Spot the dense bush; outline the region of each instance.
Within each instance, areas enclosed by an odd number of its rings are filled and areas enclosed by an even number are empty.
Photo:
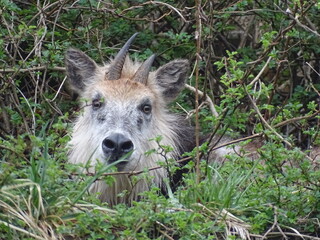
[[[320,65],[319,1],[250,1],[135,1],[14,1],[0,0],[0,87],[0,239],[223,239],[287,238],[320,239],[320,184],[319,157],[309,152],[317,150],[320,143],[319,133]],[[190,170],[184,177],[184,184],[167,197],[158,194],[157,188],[144,194],[146,199],[131,206],[118,205],[111,209],[86,192],[89,185],[110,169],[106,166],[98,176],[72,176],[74,166],[67,165],[67,147],[72,121],[80,111],[74,100],[78,97],[69,89],[64,72],[64,51],[71,46],[82,50],[100,63],[113,56],[127,39],[135,32],[140,32],[130,51],[132,57],[143,60],[153,53],[157,54],[155,68],[175,58],[189,58],[193,70],[188,84],[199,88],[199,102],[195,100],[195,93],[189,86],[177,100],[180,105],[171,105],[172,111],[180,112],[187,111],[192,120],[201,126],[201,135],[230,135],[242,144],[252,141],[260,141],[259,159],[254,160],[246,154],[228,156],[229,160],[222,165],[206,165],[204,161],[197,172],[193,160],[184,167]],[[205,143],[200,149],[203,160],[210,148]],[[196,158],[196,151],[185,155]],[[219,147],[219,143],[212,142],[210,146]],[[106,181],[111,181],[112,175],[108,175]]]

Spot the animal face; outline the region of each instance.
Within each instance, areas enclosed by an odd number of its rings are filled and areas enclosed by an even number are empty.
[[[132,159],[136,159],[140,156],[136,156],[137,148],[141,149],[139,142],[143,141],[145,137],[150,137],[150,133],[155,123],[153,116],[152,109],[155,108],[155,97],[146,87],[141,84],[125,79],[118,81],[111,81],[107,86],[99,88],[104,90],[95,94],[92,99],[92,116],[95,121],[94,125],[101,127],[101,137],[103,138],[101,147],[102,153],[109,163],[116,161],[125,155],[133,151]],[[118,167],[132,163],[132,161],[118,163]]]
[[[183,132],[179,127],[176,116],[169,113],[166,108],[167,104],[176,98],[184,86],[188,68],[188,60],[175,60],[150,73],[150,69],[155,56],[151,56],[146,62],[141,64],[130,60],[126,55],[129,47],[135,36],[134,34],[128,41],[111,63],[101,67],[85,54],[79,50],[69,49],[66,55],[66,64],[68,77],[72,86],[88,104],[84,104],[84,110],[76,122],[71,143],[72,147],[69,161],[76,163],[85,163],[90,160],[94,163],[98,161],[105,163],[112,163],[127,155],[126,160],[117,164],[118,169],[126,171],[137,170],[155,166],[157,161],[164,160],[145,157],[145,152],[158,147],[150,139],[159,136],[163,136],[163,143],[174,147],[176,153],[179,146],[179,132]]]
[[[157,128],[157,108],[156,95],[148,87],[143,84],[126,79],[120,79],[116,81],[101,81],[95,84],[85,93],[85,97],[91,104],[84,108],[84,113],[80,118],[87,126],[87,130],[92,136],[97,144],[94,156],[94,158],[109,163],[113,163],[122,157],[127,154],[132,153],[125,161],[121,162],[117,165],[120,170],[125,170],[134,169],[137,165],[136,161],[141,160],[141,155],[143,151],[147,151],[148,140],[155,137],[157,133],[153,130]]]

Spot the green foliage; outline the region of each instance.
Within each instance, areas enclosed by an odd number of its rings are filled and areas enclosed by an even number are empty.
[[[300,233],[311,238],[319,235],[320,202],[319,173],[319,156],[312,151],[319,150],[319,61],[319,1],[292,1],[287,3],[270,1],[205,1],[201,7],[202,33],[195,33],[196,8],[193,1],[99,1],[83,0],[74,2],[66,1],[16,1],[0,0],[0,221],[0,239],[169,239],[249,239],[249,232],[261,236],[284,237],[288,232],[298,237]],[[87,191],[93,182],[100,179],[109,184],[113,182],[114,166],[96,165],[96,174],[89,174],[66,162],[72,121],[81,111],[74,100],[76,96],[66,84],[64,70],[64,53],[68,47],[79,48],[101,64],[115,54],[123,43],[135,32],[140,32],[130,51],[131,56],[139,60],[147,59],[152,53],[158,54],[154,68],[176,58],[189,58],[193,71],[197,54],[201,55],[199,87],[212,101],[218,116],[206,104],[206,99],[200,95],[199,123],[203,134],[228,135],[235,139],[259,133],[262,137],[256,153],[241,151],[227,156],[224,164],[201,164],[200,175],[195,170],[195,161],[186,162],[183,168],[183,182],[174,193],[169,191],[165,198],[156,187],[142,194],[143,198],[132,206],[118,205],[111,208]],[[175,159],[165,157],[174,149],[161,143],[161,136],[154,136],[158,147],[145,154],[161,154],[166,160],[162,165],[170,174],[165,182],[169,187],[174,174],[181,170]],[[194,121],[194,93],[185,89],[176,101],[181,105],[172,104],[170,108],[175,112],[188,112]],[[135,182],[141,178],[151,181],[147,169],[141,174],[133,177]],[[199,149],[206,157],[212,145],[205,142]],[[201,52],[197,53],[195,40],[200,39]],[[241,147],[256,141],[250,139],[239,143]],[[193,85],[196,80],[193,75],[186,83]],[[196,150],[183,156],[195,158]]]

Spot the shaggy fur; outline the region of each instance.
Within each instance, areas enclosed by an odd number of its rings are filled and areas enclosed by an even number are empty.
[[[158,136],[162,136],[161,145],[173,146],[173,151],[165,157],[177,159],[180,154],[190,149],[193,144],[193,130],[185,120],[179,116],[171,113],[167,109],[167,104],[176,98],[184,86],[188,70],[188,62],[184,60],[175,60],[165,65],[154,72],[150,72],[147,85],[131,80],[141,64],[126,58],[122,71],[120,79],[111,81],[105,78],[109,70],[109,65],[100,67],[90,58],[82,52],[71,48],[66,55],[66,61],[67,73],[72,86],[87,103],[83,103],[83,111],[78,118],[74,127],[70,147],[69,162],[76,164],[86,164],[90,161],[90,171],[94,172],[94,166],[98,163],[109,164],[108,159],[105,155],[101,146],[104,139],[114,133],[122,134],[133,142],[134,150],[132,154],[127,160],[126,164],[119,167],[119,171],[138,171],[159,166],[159,162],[164,162],[165,158],[159,154],[155,153],[148,155],[144,153],[153,149],[158,149],[158,143],[150,140]],[[142,180],[136,183],[132,182],[128,174],[115,176],[115,183],[109,186],[103,181],[98,181],[94,183],[90,190],[95,193],[100,193],[100,199],[112,205],[120,203],[131,204],[133,200],[138,200],[140,193],[150,189],[151,184],[161,188],[165,188],[163,181],[168,175],[164,167],[149,172],[152,181]],[[141,106],[146,103],[151,104],[152,110],[151,114],[146,114],[141,111]],[[101,107],[95,108],[93,104],[96,100],[101,102]],[[119,196],[125,190],[126,194]]]

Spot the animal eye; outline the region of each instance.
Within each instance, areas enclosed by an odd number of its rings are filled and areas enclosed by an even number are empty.
[[[141,109],[145,114],[150,114],[152,109],[151,105],[147,104],[144,104]]]
[[[92,106],[94,110],[95,108],[95,110],[101,107],[102,105],[102,100],[100,99],[96,99],[92,101]]]

